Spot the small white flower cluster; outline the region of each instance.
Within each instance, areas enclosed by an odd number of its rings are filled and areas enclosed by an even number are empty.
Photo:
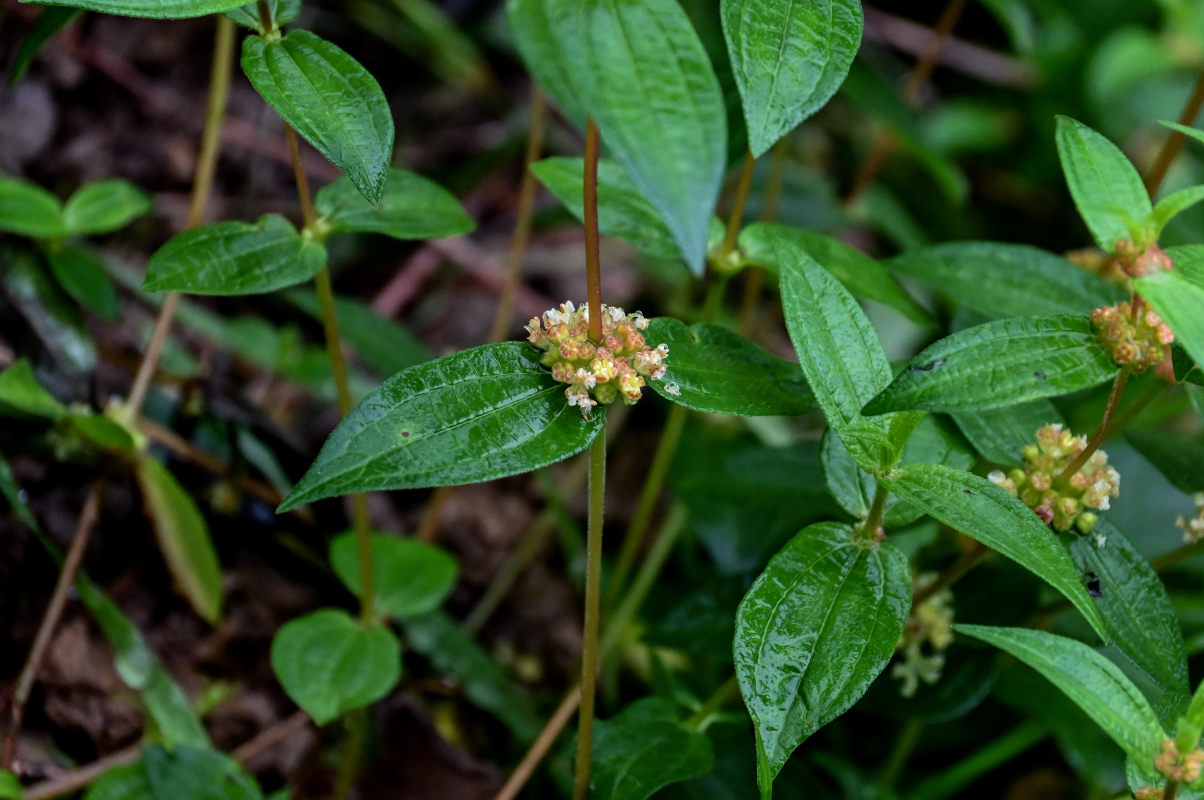
[[[1177,518],[1176,526],[1183,530],[1184,540],[1188,543],[1193,543],[1204,539],[1204,492],[1192,494],[1192,500],[1195,506],[1196,515],[1191,520],[1182,515]]]
[[[952,627],[954,614],[952,606],[952,593],[947,587],[938,591],[912,610],[895,649],[902,655],[891,669],[891,676],[902,681],[900,692],[903,697],[913,697],[921,681],[930,685],[937,683],[945,662],[944,650],[950,645],[953,639]],[[915,579],[915,589],[920,590],[937,579],[936,573],[923,573]],[[927,642],[929,646],[927,654],[924,646]]]
[[[568,385],[565,392],[569,405],[579,407],[584,417],[596,403],[609,404],[620,398],[627,405],[640,400],[645,379],[658,380],[664,376],[669,348],[665,343],[650,348],[640,332],[648,327],[648,320],[639,312],[628,314],[621,308],[603,305],[602,339],[597,344],[589,340],[589,306],[576,307],[572,302],[567,302],[532,319],[526,327],[529,342],[544,352],[540,362],[550,368],[555,379]]]

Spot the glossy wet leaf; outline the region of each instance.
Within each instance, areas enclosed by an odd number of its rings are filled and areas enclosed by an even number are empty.
[[[44,388],[38,380],[31,364],[27,359],[21,358],[0,372],[0,406],[7,406],[24,413],[51,419],[58,419],[69,415],[69,410]]]
[[[1133,284],[1134,288],[1172,329],[1177,344],[1181,345],[1198,365],[1204,365],[1204,312],[1204,276],[1189,270],[1175,269],[1170,271],[1157,273],[1134,279]]]
[[[151,257],[147,267],[147,277],[142,288],[148,291],[176,291],[194,294],[231,295],[264,293],[309,280],[326,265],[326,250],[324,246],[299,234],[289,221],[270,213],[253,224],[234,221],[227,221],[190,229],[172,238]]]
[[[917,279],[966,308],[994,318],[1062,314],[1089,314],[1093,309],[1127,298],[1122,289],[1052,253],[1028,245],[979,241],[945,243],[910,251],[887,262],[886,267],[892,272]]]
[[[1204,445],[1180,435],[1140,429],[1133,429],[1126,432],[1125,437],[1143,457],[1175,487],[1187,494],[1204,491]],[[4,375],[0,375],[1,383]]]
[[[310,468],[280,506],[281,512],[314,500],[354,492],[472,483],[524,472],[562,460],[583,450],[601,430],[604,411],[596,406],[589,420],[583,419],[579,409],[568,405],[563,389],[540,364],[537,351],[523,343],[511,342],[478,347],[407,369],[386,381],[339,424]]]
[[[151,198],[129,182],[118,178],[88,183],[76,191],[65,203],[62,220],[69,234],[78,235],[92,235],[109,233],[125,226],[136,218],[145,214],[151,209]]]
[[[374,576],[375,604],[378,612],[384,616],[403,617],[424,613],[438,608],[454,587],[458,571],[456,560],[443,550],[421,541],[374,533],[371,539],[370,553]],[[348,532],[335,538],[330,545],[329,560],[337,575],[354,595],[359,597],[361,592],[361,567],[356,533]]]
[[[1119,368],[1100,344],[1088,317],[1062,316],[1003,319],[962,330],[932,344],[916,355],[885,389],[866,405],[864,412],[871,415],[906,409],[952,412],[991,409],[1069,393],[1101,384],[1114,377]]]
[[[135,463],[135,475],[142,492],[144,509],[151,522],[160,549],[178,588],[201,617],[213,625],[221,615],[222,597],[221,571],[206,522],[193,500],[164,466],[149,454],[142,453]]]
[[[802,3],[791,0],[722,0],[719,8],[733,71],[742,101],[751,151],[755,157],[764,154],[775,142],[825,105],[836,92],[847,73],[860,44],[863,20],[861,5],[857,0],[818,0]]]
[[[335,231],[377,233],[403,240],[436,238],[463,234],[474,230],[475,223],[452,194],[434,182],[418,174],[390,167],[387,171],[383,192],[378,203],[370,203],[349,178],[341,178],[319,190],[315,197],[315,208],[318,215],[325,218]]]
[[[560,53],[559,79],[567,78],[568,86],[546,86],[559,102],[557,91],[572,91],[577,106],[586,108],[597,122],[604,148],[622,165],[634,184],[660,214],[691,271],[700,276],[704,268],[708,230],[726,167],[726,116],[720,87],[706,52],[686,14],[676,0],[644,0],[638,3],[615,3],[608,0],[544,0],[548,30]]]
[[[1135,229],[1139,229],[1152,214],[1151,201],[1139,174],[1127,157],[1107,138],[1082,123],[1065,116],[1058,116],[1056,137],[1057,149],[1069,190],[1084,221],[1101,249],[1110,253],[1121,240],[1135,240]]]
[[[1066,597],[1083,615],[1105,641],[1109,638],[1107,629],[1084,585],[1081,569],[1072,560],[1054,532],[1038,518],[1034,512],[1005,490],[985,478],[945,466],[928,464],[912,464],[896,470],[882,480],[888,488],[939,521],[1011,559],[1041,578]]]
[[[750,588],[737,613],[734,656],[739,687],[754,723],[757,739],[758,778],[763,799],[772,795],[772,781],[794,749],[813,733],[857,702],[890,659],[910,609],[911,581],[907,558],[887,541],[875,548],[855,546],[851,526],[835,523],[820,523],[802,530],[772,560]]]
[[[301,0],[269,0],[269,9],[275,28],[282,28],[293,21],[298,15],[301,9]],[[260,27],[261,23],[257,3],[250,3],[226,12],[226,16],[236,23],[257,31],[261,34],[265,32]]]
[[[114,320],[120,311],[120,302],[115,285],[98,259],[86,251],[74,247],[67,246],[59,248],[50,248],[44,253],[51,272],[62,288],[74,299],[108,321]]]
[[[1089,533],[1082,536],[1070,535],[1069,548],[1072,559],[1082,565],[1088,579],[1099,580],[1094,600],[1113,644],[1170,695],[1179,695],[1185,704],[1189,690],[1187,660],[1183,636],[1165,587],[1149,563],[1135,548],[1124,533],[1107,519],[1101,517]]]
[[[488,712],[504,725],[519,739],[525,742],[533,740],[542,728],[544,721],[530,696],[508,676],[492,657],[475,642],[456,622],[441,611],[437,610],[401,620],[408,646],[427,657],[441,673],[458,681],[466,698],[479,708]]]
[[[9,69],[8,82],[10,86],[16,85],[24,76],[37,54],[46,43],[61,31],[81,13],[78,9],[56,6],[45,6],[37,21],[24,39]]]
[[[1150,704],[1118,667],[1092,648],[1078,641],[1041,631],[1016,628],[999,628],[975,625],[956,625],[954,631],[986,642],[1006,651],[1046,677],[1090,716],[1131,758],[1147,764],[1152,762],[1165,735]]]
[[[394,130],[392,115],[380,86],[364,67],[339,47],[305,30],[295,29],[277,41],[270,42],[255,34],[244,39],[241,62],[243,70],[256,89],[284,120],[341,170],[370,203],[380,203],[384,192],[392,153]]]
[[[55,238],[65,235],[67,231],[62,219],[62,205],[55,196],[35,185],[25,181],[0,175],[0,231],[38,238]]]
[[[211,748],[176,747],[169,750],[158,746],[144,748],[142,760],[147,780],[155,800],[261,800],[263,795],[255,782],[232,757]]]
[[[646,698],[630,704],[612,718],[596,720],[591,755],[591,796],[601,800],[645,800],[665,786],[710,772],[714,761],[713,747],[705,734],[688,730],[678,723],[673,702],[660,698]]]
[[[95,365],[97,357],[96,346],[85,326],[78,308],[68,300],[51,280],[31,253],[22,249],[0,249],[0,285],[16,310],[26,321],[60,366],[73,373],[81,374],[89,372]]]
[[[1061,414],[1049,400],[1041,399],[996,409],[955,412],[951,416],[965,436],[984,458],[1001,465],[1017,465],[1022,463],[1022,448],[1034,441],[1036,430],[1044,425],[1063,422]]]
[[[806,253],[835,277],[856,297],[881,303],[899,312],[912,321],[925,326],[931,325],[931,320],[925,310],[901,288],[893,276],[878,262],[860,251],[833,238],[817,232],[779,224],[758,222],[747,226],[740,234],[738,244],[744,259],[748,262],[778,272],[779,240],[787,241],[794,247]]]
[[[318,725],[325,725],[345,712],[371,704],[383,698],[394,688],[401,676],[400,643],[385,626],[364,626],[341,609],[325,608],[288,622],[280,628],[273,639],[270,654],[272,668],[285,691]]]
[[[675,259],[681,254],[671,232],[657,211],[637,188],[620,165],[608,159],[600,159],[598,166],[598,223],[600,234],[622,239],[648,255],[658,258]],[[554,157],[533,163],[530,170],[578,220],[584,220],[583,181],[584,158]]]
[[[815,401],[798,365],[779,359],[743,337],[721,326],[703,323],[688,326],[673,318],[659,317],[652,320],[644,334],[649,345],[668,344],[670,354],[666,362],[667,370],[662,380],[648,381],[650,387],[666,399],[697,411],[748,416],[797,416],[814,408]]]
[[[64,0],[58,4],[113,15],[162,19],[178,19],[198,17],[220,12],[225,12],[242,4],[240,0]]]

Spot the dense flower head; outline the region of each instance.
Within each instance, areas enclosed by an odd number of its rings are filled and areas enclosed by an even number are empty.
[[[1189,519],[1181,514],[1176,521],[1176,526],[1183,530],[1184,540],[1190,544],[1204,539],[1204,491],[1191,495],[1195,508],[1195,516]]]
[[[1139,277],[1173,269],[1173,262],[1164,250],[1156,244],[1148,244],[1143,247],[1135,244],[1129,240],[1123,240],[1116,244],[1115,254],[1117,261],[1124,273],[1130,277]]]
[[[1167,739],[1162,741],[1159,755],[1155,759],[1154,765],[1156,770],[1170,779],[1183,783],[1191,783],[1197,780],[1201,774],[1201,769],[1204,764],[1204,750],[1197,748],[1184,756],[1179,753],[1174,739]]]
[[[1112,354],[1114,360],[1118,365],[1130,367],[1135,373],[1140,374],[1150,367],[1159,365],[1169,354],[1169,346],[1174,340],[1174,333],[1153,310],[1146,307],[1139,310],[1135,319],[1130,302],[1119,302],[1114,305],[1097,308],[1091,315],[1091,320],[1097,331],[1102,346]]]
[[[1096,521],[1096,515],[1086,509],[1108,510],[1111,498],[1119,495],[1120,476],[1109,464],[1107,454],[1100,450],[1095,451],[1078,471],[1064,480],[1057,479],[1087,446],[1087,439],[1083,436],[1076,437],[1058,423],[1042,426],[1036,433],[1036,443],[1023,448],[1024,465],[1007,473],[997,470],[987,475],[990,480],[1004,488],[1034,510],[1043,521],[1062,532],[1075,528],[1082,533],[1090,532]]]
[[[565,391],[569,404],[579,407],[585,417],[597,403],[609,404],[620,398],[626,405],[639,401],[646,379],[659,380],[665,375],[664,361],[668,355],[668,345],[648,346],[641,331],[647,328],[648,320],[639,312],[628,314],[621,308],[603,305],[602,341],[596,343],[589,340],[589,309],[585,304],[578,308],[570,301],[533,318],[526,327],[529,342],[542,351],[541,363],[550,368],[555,379],[568,385]]]
[[[891,671],[891,676],[902,681],[900,692],[904,697],[912,697],[921,681],[931,685],[939,679],[945,660],[943,651],[951,644],[953,637],[952,629],[954,614],[952,606],[952,594],[948,587],[934,593],[911,611],[895,650],[901,654]],[[922,573],[915,579],[915,590],[921,590],[937,578],[936,573]]]

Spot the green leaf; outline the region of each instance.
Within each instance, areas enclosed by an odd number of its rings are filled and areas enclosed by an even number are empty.
[[[994,318],[1078,313],[1085,314],[1100,306],[1112,304],[1127,297],[1122,289],[1052,253],[1026,245],[979,241],[945,243],[908,252],[887,262],[886,267],[892,272],[917,279],[966,308]]]
[[[375,605],[379,614],[394,617],[404,617],[424,613],[440,607],[455,585],[458,569],[455,559],[440,549],[421,541],[380,534],[371,536],[371,560],[374,574]],[[336,573],[353,594],[361,597],[361,566],[359,558],[357,535],[353,532],[347,532],[335,538],[330,544],[329,559]]]
[[[27,359],[21,358],[0,372],[0,404],[6,404],[21,412],[51,419],[59,419],[69,415],[70,411],[47,391],[37,379],[31,364]]]
[[[537,352],[525,343],[510,342],[477,347],[408,369],[387,380],[342,421],[328,439],[317,459],[280,506],[282,512],[314,500],[352,492],[473,483],[524,472],[554,463],[584,450],[601,429],[604,410],[596,407],[588,420],[565,400],[564,389],[540,364]]]
[[[78,308],[66,299],[30,252],[23,249],[5,248],[0,251],[0,280],[3,290],[18,313],[22,315],[30,327],[63,368],[73,373],[82,374],[90,372],[97,360],[96,346],[85,326]]]
[[[1098,579],[1098,596],[1092,597],[1103,619],[1109,640],[1136,665],[1168,693],[1180,695],[1185,703],[1189,690],[1186,652],[1182,633],[1165,587],[1146,559],[1137,551],[1124,533],[1105,518],[1100,518],[1089,534],[1082,536],[1071,535],[1069,545],[1070,556],[1091,576]]]
[[[388,104],[378,83],[359,63],[340,48],[307,31],[297,29],[272,43],[257,35],[248,36],[243,43],[241,63],[244,71],[255,88],[283,119],[342,171],[369,202],[375,204],[382,200],[392,154],[394,127]]]
[[[371,704],[383,698],[394,688],[401,676],[400,643],[387,628],[375,625],[365,626],[340,609],[324,608],[286,623],[273,638],[270,654],[272,668],[285,691],[318,725],[325,725],[345,712]]]
[[[39,50],[51,39],[62,30],[82,12],[76,9],[53,6],[46,6],[25,39],[13,60],[9,71],[8,84],[12,86],[17,84],[25,74]]]
[[[591,756],[591,795],[599,800],[646,800],[664,786],[705,774],[713,768],[714,755],[710,741],[704,734],[687,730],[677,723],[674,704],[665,699],[652,697],[633,702],[613,717],[595,722]]]
[[[838,433],[861,419],[861,407],[891,382],[892,371],[876,333],[858,304],[833,276],[818,264],[789,237],[775,235],[766,239],[781,270],[781,291],[787,327],[802,369],[828,422]]]
[[[1133,286],[1174,332],[1176,343],[1180,344],[1198,365],[1204,365],[1204,314],[1200,313],[1204,306],[1204,277],[1199,278],[1179,269],[1170,270],[1133,279]]]
[[[135,476],[141,488],[145,512],[150,519],[160,548],[179,589],[200,617],[215,625],[221,614],[222,596],[221,571],[206,523],[192,499],[161,463],[145,452],[135,462]]]
[[[1204,185],[1199,185],[1184,188],[1164,197],[1155,204],[1151,217],[1155,227],[1155,235],[1160,234],[1167,224],[1177,215],[1204,200]]]
[[[1150,464],[1162,474],[1175,487],[1188,494],[1204,491],[1204,445],[1178,434],[1169,434],[1133,428],[1125,433],[1126,438]]]
[[[1133,759],[1142,764],[1151,765],[1165,735],[1149,703],[1121,670],[1094,649],[1080,642],[1043,631],[973,625],[955,625],[955,631],[984,641],[1004,650],[1045,676],[1082,709]]]
[[[672,232],[656,210],[633,183],[621,166],[611,160],[601,159],[598,165],[598,224],[600,234],[622,239],[646,254],[655,258],[676,259],[680,254]],[[530,168],[535,175],[578,220],[584,221],[583,180],[584,158],[554,157],[531,164]]]
[[[315,198],[315,210],[330,224],[334,231],[379,233],[401,240],[437,238],[464,234],[474,230],[475,223],[452,194],[431,180],[411,172],[389,167],[380,201],[372,204],[357,189],[357,184],[345,176],[319,190]]]
[[[916,355],[892,382],[863,409],[869,415],[906,409],[952,412],[973,411],[1007,406],[1040,398],[1066,394],[1095,386],[1112,378],[1119,369],[1099,342],[1088,318],[1066,315],[1049,317],[1015,318],[994,321],[955,333],[934,343]]]
[[[1147,192],[1139,174],[1127,157],[1109,140],[1087,126],[1068,117],[1058,115],[1056,139],[1058,153],[1070,192],[1083,219],[1101,249],[1111,253],[1121,240],[1135,240],[1139,227],[1151,216],[1153,209]]]
[[[23,787],[20,782],[12,772],[4,769],[0,769],[0,800],[22,800],[24,791]]]
[[[544,0],[549,28],[563,64],[557,76],[568,79],[568,87],[546,86],[563,106],[563,98],[555,92],[568,89],[597,122],[602,142],[665,221],[693,275],[701,275],[705,266],[707,234],[726,166],[726,116],[720,88],[706,52],[686,14],[676,0],[644,0],[638,3],[615,3],[610,0]]]
[[[1195,140],[1200,143],[1204,144],[1204,131],[1185,125],[1175,122],[1162,120],[1158,122],[1163,126],[1179,132]]]
[[[985,478],[945,466],[926,464],[912,464],[897,470],[880,480],[891,490],[939,521],[1008,557],[1045,581],[1075,605],[1104,640],[1108,640],[1107,628],[1084,586],[1081,573],[1055,534],[1027,507],[1005,490]]]
[[[383,317],[369,306],[352,298],[335,296],[335,308],[342,340],[353,348],[365,363],[382,374],[389,375],[430,360],[434,357],[423,343],[408,329],[396,321]],[[292,290],[285,295],[287,300],[300,308],[316,320],[321,321],[320,305],[316,292],[305,290]]]
[[[63,0],[55,4],[90,10],[106,14],[125,16],[161,19],[180,19],[198,17],[214,13],[225,12],[242,4],[241,0]],[[22,2],[32,2],[32,0],[22,0]]]
[[[700,323],[689,326],[673,318],[659,317],[651,320],[645,336],[649,345],[668,343],[669,354],[663,379],[649,382],[649,386],[664,398],[697,411],[748,416],[796,416],[814,409],[814,399],[798,365],[777,358],[743,337],[718,325]]]
[[[231,757],[211,748],[176,747],[169,750],[153,745],[143,751],[142,762],[150,789],[155,800],[262,800],[263,795],[256,783]]]
[[[443,673],[460,682],[467,699],[499,720],[521,741],[530,742],[539,734],[544,722],[529,695],[511,680],[492,658],[446,614],[437,610],[418,616],[401,619],[408,645],[415,651],[424,655]]]
[[[0,175],[0,230],[25,236],[51,239],[60,237],[66,234],[61,204],[55,196],[35,185],[28,182]]]
[[[69,426],[94,447],[110,454],[132,455],[135,451],[136,445],[130,431],[113,420],[101,414],[82,412],[73,414],[69,419]]]
[[[90,253],[74,247],[49,248],[44,253],[51,271],[58,283],[70,296],[109,322],[114,320],[120,312],[120,301],[114,284],[101,263]]]
[[[742,256],[747,262],[775,271],[779,269],[777,258],[779,249],[778,241],[787,241],[808,255],[831,273],[856,297],[881,303],[897,311],[917,324],[929,326],[933,323],[926,311],[899,286],[897,282],[881,264],[858,250],[828,236],[816,232],[774,223],[758,223],[749,224],[741,233],[738,242]]]
[[[785,135],[826,104],[845,79],[860,44],[863,21],[861,3],[856,0],[819,0],[803,3],[788,0],[723,0],[720,11],[732,69],[741,96],[752,155],[759,157]]]
[[[564,10],[548,0],[507,0],[507,19],[518,50],[529,72],[555,102],[563,114],[579,127],[584,127],[587,115],[573,84],[570,59],[565,56],[553,28],[553,17]]]
[[[129,182],[118,178],[89,183],[77,190],[66,202],[62,217],[63,223],[70,235],[91,235],[109,233],[125,226],[134,219],[147,213],[151,208],[151,198]]]
[[[254,224],[232,221],[221,222],[184,231],[171,239],[153,255],[148,263],[146,280],[142,288],[147,291],[174,291],[194,294],[227,295],[264,293],[309,280],[326,265],[326,250],[321,244],[299,234],[287,219],[270,213]]]
[[[756,731],[759,781],[763,798],[771,797],[773,780],[793,750],[810,735],[854,705],[890,660],[910,609],[911,581],[907,558],[888,541],[876,547],[856,546],[852,527],[837,523],[818,523],[802,530],[774,557],[749,590],[738,609],[733,647],[737,678]]]
[[[983,457],[997,464],[1010,465],[1022,463],[1022,447],[1033,442],[1037,429],[1048,424],[1063,422],[1062,416],[1049,400],[1041,399],[1007,407],[987,410],[958,412],[951,415],[962,432]]]
[[[111,768],[104,772],[96,782],[92,784],[84,796],[84,800],[156,800],[150,785],[144,765],[140,761],[134,763]]]
[[[282,28],[295,20],[299,13],[302,5],[300,0],[267,0],[274,28]],[[236,23],[256,31],[261,35],[265,33],[261,28],[261,23],[257,3],[253,2],[226,12],[226,16]]]

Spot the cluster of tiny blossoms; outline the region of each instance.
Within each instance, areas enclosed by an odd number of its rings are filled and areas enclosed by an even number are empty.
[[[532,319],[526,327],[529,342],[544,352],[540,362],[550,368],[555,379],[568,385],[565,392],[570,405],[579,407],[585,417],[596,403],[609,404],[620,398],[627,405],[639,400],[646,379],[659,380],[666,372],[663,362],[668,357],[668,346],[662,343],[656,347],[648,347],[640,331],[647,328],[649,321],[638,312],[627,314],[623,309],[603,305],[602,342],[595,344],[589,340],[589,306],[576,308],[572,302],[567,302]]]
[[[1200,777],[1202,766],[1204,766],[1204,750],[1198,748],[1185,755],[1179,754],[1174,739],[1166,739],[1161,743],[1160,754],[1156,757],[1154,765],[1156,770],[1170,779],[1183,783],[1192,783]]]
[[[1120,477],[1114,468],[1108,465],[1107,455],[1098,449],[1077,472],[1055,485],[1056,480],[1087,445],[1086,436],[1075,437],[1060,424],[1042,426],[1036,433],[1036,444],[1026,446],[1023,451],[1024,465],[1005,474],[997,469],[988,475],[989,479],[1007,490],[1035,511],[1042,520],[1062,532],[1075,528],[1082,533],[1087,533],[1094,527],[1097,517],[1088,508],[1108,510],[1111,497],[1118,497]]]
[[[891,670],[891,676],[902,681],[900,692],[903,697],[914,696],[920,681],[932,685],[939,679],[945,660],[943,652],[953,640],[952,625],[954,616],[951,591],[947,587],[935,593],[911,611],[895,650],[902,654]],[[937,578],[936,573],[923,573],[915,580],[915,590],[921,590]],[[930,646],[925,653],[925,643]]]
[[[1130,302],[1119,302],[1112,306],[1104,306],[1094,310],[1091,319],[1103,347],[1110,352],[1118,365],[1128,366],[1137,374],[1161,363],[1169,353],[1168,347],[1174,340],[1174,333],[1153,310],[1147,308],[1134,319]]]
[[[1116,244],[1115,255],[1122,272],[1130,277],[1140,277],[1173,269],[1173,262],[1164,250],[1156,244],[1138,245],[1129,240],[1123,240]]]
[[[1192,494],[1192,500],[1195,506],[1196,515],[1189,519],[1181,514],[1176,521],[1176,526],[1183,530],[1185,542],[1193,543],[1204,539],[1204,492]]]

